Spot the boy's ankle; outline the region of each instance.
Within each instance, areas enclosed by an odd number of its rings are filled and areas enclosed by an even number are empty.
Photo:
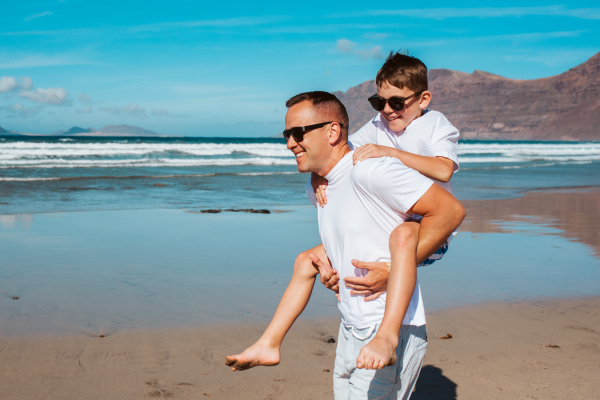
[[[392,346],[394,350],[397,348],[399,341],[399,335],[394,335],[384,330],[379,330],[376,335],[379,339],[384,341]]]

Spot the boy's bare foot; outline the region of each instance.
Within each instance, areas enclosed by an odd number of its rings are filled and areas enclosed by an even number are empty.
[[[280,360],[280,353],[279,348],[273,347],[258,342],[246,349],[243,353],[226,357],[226,364],[231,367],[232,371],[242,371],[257,366],[273,366],[279,364]]]
[[[362,348],[357,358],[357,368],[362,369],[381,369],[387,366],[391,366],[395,364],[397,358],[396,355],[396,346],[379,335],[376,335],[369,343]]]

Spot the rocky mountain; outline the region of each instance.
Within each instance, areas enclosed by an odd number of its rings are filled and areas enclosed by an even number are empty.
[[[160,137],[170,137],[175,135],[164,135],[148,130],[139,127],[127,125],[107,125],[98,130],[90,128],[73,127],[66,131],[57,131],[51,134],[54,136],[105,136],[109,137],[118,136],[142,136],[147,137],[151,136]],[[38,135],[36,134],[7,131],[0,127],[0,135]]]
[[[600,52],[584,63],[556,76],[532,80],[514,80],[476,70],[472,74],[445,69],[435,69],[428,71],[429,88],[433,96],[430,108],[444,113],[453,124],[459,128],[462,138],[469,139],[540,140],[600,140]],[[366,99],[377,91],[373,79],[343,92],[334,92],[347,107],[350,117],[350,132],[355,132],[376,114]]]

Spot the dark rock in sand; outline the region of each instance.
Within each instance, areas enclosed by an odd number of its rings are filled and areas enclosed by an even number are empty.
[[[332,337],[328,339],[327,338],[326,343],[336,343],[336,340]]]
[[[20,298],[17,296],[11,298],[14,300],[18,300]]]
[[[209,209],[205,210],[201,210],[200,213],[219,213],[223,210],[219,209]]]
[[[269,214],[271,213],[270,210],[264,209],[227,209],[223,211],[232,212],[243,212],[252,213]]]

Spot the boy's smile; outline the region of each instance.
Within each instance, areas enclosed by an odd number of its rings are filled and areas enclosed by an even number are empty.
[[[390,129],[395,132],[399,132],[403,130],[414,120],[422,115],[424,109],[429,105],[431,98],[431,93],[425,90],[420,96],[416,96],[406,101],[405,107],[400,111],[395,111],[387,104],[380,113],[382,117],[387,123]],[[377,87],[377,95],[384,99],[388,99],[395,96],[400,97],[407,97],[416,93],[407,87],[401,89],[386,83],[383,87]]]

